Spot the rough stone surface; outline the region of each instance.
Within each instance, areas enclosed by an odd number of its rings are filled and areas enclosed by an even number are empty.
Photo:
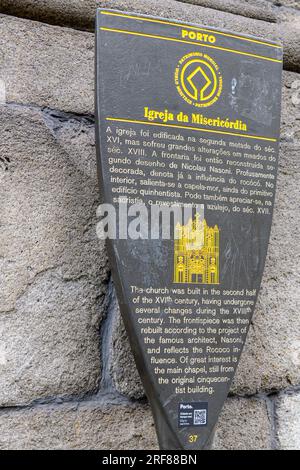
[[[6,14],[13,15],[17,17],[22,17],[56,25],[70,26],[75,28],[93,31],[94,27],[95,13],[96,9],[103,6],[103,0],[0,0],[0,12]],[[267,11],[272,11],[270,5],[266,5]],[[248,11],[253,11],[250,7]]]
[[[136,368],[130,346],[118,305],[115,294],[113,296],[111,315],[113,316],[111,324],[110,341],[111,346],[110,351],[110,355],[111,359],[109,367],[109,371],[114,385],[118,392],[131,398],[139,399],[145,395],[143,387],[138,373]]]
[[[282,142],[288,144],[300,144],[300,74],[288,72],[283,72],[282,91],[281,127],[281,133],[280,133]]]
[[[300,71],[300,14],[297,18],[285,23],[281,24],[280,28],[283,44],[284,55],[284,59],[283,64],[285,68],[289,70]]]
[[[75,28],[93,30],[94,26],[95,9],[102,6],[102,0],[0,0],[0,12],[12,15],[19,17],[23,17],[43,22],[65,26],[67,25]],[[290,9],[300,9],[298,0],[249,0],[245,1],[241,0],[179,0],[184,3],[189,3],[217,10],[229,12],[238,15],[263,20],[270,22],[277,22],[284,14],[289,15]]]
[[[0,410],[0,449],[27,450],[31,449],[35,450],[42,449],[50,450],[55,449],[82,449],[86,450],[93,449],[125,450],[130,449],[157,449],[157,442],[150,410],[147,405],[134,405],[126,403],[122,405],[103,405],[96,402],[79,403],[56,405],[51,406],[47,405],[38,406],[34,409],[29,409],[10,411]]]
[[[87,158],[94,158],[94,147],[91,152],[92,140],[85,144],[82,135],[90,132],[90,127],[81,123],[81,131],[77,137],[77,127],[69,122],[65,128],[59,120],[54,134],[52,117],[39,111],[16,106],[2,106],[0,116],[0,153],[1,157],[0,216],[1,221],[0,244],[0,328],[1,332],[0,357],[0,404],[5,405],[21,404],[56,395],[63,396],[88,394],[97,388],[100,374],[100,363],[98,330],[104,307],[103,301],[108,268],[103,244],[97,239],[95,231],[95,213],[98,191],[95,170],[87,167],[87,171],[74,163],[80,145]],[[64,138],[64,146],[59,141],[67,132],[69,140]]]
[[[84,114],[94,114],[94,35],[90,33],[77,31],[67,28],[61,28],[27,20],[0,15],[0,79],[4,82],[6,90],[6,101],[27,104],[31,104]]]
[[[300,113],[300,75],[284,71],[281,134],[282,140],[273,224],[264,277],[255,314],[249,332],[245,346],[232,387],[232,393],[245,394],[253,394],[262,390],[267,391],[282,389],[291,385],[297,385],[300,381],[300,343],[299,335],[300,323],[298,312],[300,306],[299,269],[297,258],[297,247],[300,243],[298,227],[299,213],[299,187]],[[118,391],[131,397],[139,397],[143,395],[143,390],[134,366],[134,362],[121,317],[116,306],[115,311],[115,320],[112,325],[112,339],[113,357],[111,372]]]
[[[281,448],[285,450],[300,450],[300,422],[299,418],[300,414],[300,392],[294,394],[284,394],[280,399],[277,405],[276,412],[278,423],[278,437],[279,443]]]
[[[144,449],[157,449],[157,441],[151,413],[147,405],[123,402],[112,404],[104,404],[103,399],[93,401],[56,405],[41,405],[28,409],[0,411],[0,449],[26,450],[31,449],[106,449],[113,450]],[[270,447],[270,427],[266,407],[264,401],[240,399],[227,399],[217,428],[214,448],[222,450],[235,449],[264,449]]]
[[[282,6],[296,9],[300,10],[300,4],[299,0],[267,0],[270,1],[273,5],[277,6],[282,7]]]
[[[236,0],[222,1],[224,0],[179,0],[185,3],[189,3],[232,13],[238,15],[270,22],[276,22],[289,21],[299,14],[300,6],[299,0]]]
[[[47,23],[73,27],[81,29],[93,29],[94,24],[95,10],[102,0],[95,1],[97,0],[0,0],[0,12],[12,15],[19,17],[23,17]]]
[[[231,398],[226,401],[223,409],[220,415],[214,439],[213,448],[217,450],[257,450],[270,449],[272,446],[272,431],[269,418],[267,405],[264,400],[249,399]]]
[[[246,1],[242,0],[229,0],[225,1],[221,0],[180,0],[185,3],[189,3],[205,7],[228,12],[238,15],[262,20],[272,22],[276,22],[277,16],[277,10],[272,4],[265,0],[250,0]]]

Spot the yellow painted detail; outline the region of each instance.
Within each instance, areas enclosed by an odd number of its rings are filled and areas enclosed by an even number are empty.
[[[178,27],[182,27],[192,29],[198,31],[203,31],[212,33],[217,34],[222,36],[235,38],[246,41],[260,44],[271,47],[282,49],[281,45],[274,44],[263,41],[257,40],[243,36],[222,32],[205,28],[201,28],[196,26],[191,26],[183,23],[167,21],[168,20],[161,20],[153,18],[148,18],[140,16],[137,16],[108,11],[103,10],[100,14],[111,16],[122,17],[142,21],[169,25]]]
[[[221,95],[223,84],[223,78],[218,65],[215,60],[208,55],[201,52],[193,52],[183,56],[179,61],[175,70],[174,79],[177,90],[181,97],[188,103],[197,107],[206,107],[215,103]],[[202,86],[198,87],[195,83],[195,81],[199,83],[199,76],[202,77]]]
[[[193,127],[189,126],[185,126],[173,124],[165,124],[161,123],[144,121],[140,120],[136,120],[121,118],[107,117],[106,120],[108,121],[112,121],[130,123],[134,123],[151,126],[157,126],[174,128],[194,130],[193,131],[207,132],[226,135],[231,135],[235,136],[261,140],[275,142],[278,140],[275,138],[271,138],[267,137],[236,133],[223,131]]]
[[[201,219],[199,213],[196,213],[195,218],[189,220],[186,225],[176,224],[176,237],[174,241],[174,274],[173,283],[208,284],[219,284],[219,248],[220,232],[218,226],[210,227],[207,224],[205,219]]]
[[[195,100],[200,99],[198,100],[203,100],[206,98],[204,94],[204,91],[210,86],[212,82],[208,76],[206,74],[201,66],[198,66],[187,78],[187,80],[191,86],[194,94],[190,96]],[[202,88],[198,89],[193,80],[195,76],[200,73],[204,78],[205,79],[205,83]]]
[[[143,33],[132,31],[116,29],[114,28],[100,27],[101,30],[110,32],[119,33],[127,35],[131,35],[150,38],[176,42],[195,45],[202,47],[211,48],[228,52],[247,56],[254,57],[260,59],[281,63],[283,61],[276,59],[271,58],[264,56],[235,50],[222,47],[198,43],[200,42],[189,41],[157,35]]]

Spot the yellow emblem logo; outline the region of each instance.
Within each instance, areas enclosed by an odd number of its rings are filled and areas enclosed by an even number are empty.
[[[210,106],[218,100],[222,91],[222,76],[218,65],[211,57],[204,53],[198,52],[194,52],[181,57],[175,70],[175,82],[177,90],[181,97],[188,103],[197,107],[205,107]]]

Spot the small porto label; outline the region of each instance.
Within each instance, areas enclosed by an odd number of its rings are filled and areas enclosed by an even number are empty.
[[[190,402],[188,403],[179,403],[178,420],[178,427],[197,426],[206,426],[208,417],[208,402]]]

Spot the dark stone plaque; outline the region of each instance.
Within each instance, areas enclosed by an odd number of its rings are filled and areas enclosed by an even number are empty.
[[[261,39],[165,19],[111,10],[100,9],[97,13],[96,34],[97,38],[96,91],[98,162],[101,189],[106,208],[103,212],[104,227],[109,233],[108,246],[114,281],[120,306],[135,358],[153,413],[161,449],[209,449],[215,426],[236,369],[253,313],[262,276],[270,232],[277,172],[281,90],[282,50],[280,45]],[[112,227],[107,216],[111,206],[115,209],[116,226]]]

